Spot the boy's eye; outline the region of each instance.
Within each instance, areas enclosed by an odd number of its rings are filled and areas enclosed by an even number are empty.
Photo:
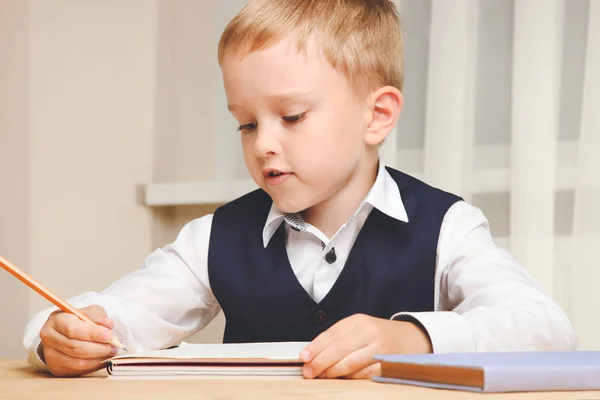
[[[240,125],[237,130],[242,132],[247,133],[252,131],[256,129],[256,123],[248,123],[250,124]]]
[[[289,123],[296,123],[301,121],[306,117],[306,113],[307,112],[292,116],[288,116],[282,117],[283,120]]]

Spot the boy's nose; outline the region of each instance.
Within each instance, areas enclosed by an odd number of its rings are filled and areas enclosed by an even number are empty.
[[[275,132],[271,130],[262,128],[264,129],[258,129],[254,144],[254,151],[256,156],[261,158],[265,158],[279,153],[281,149],[278,141]]]

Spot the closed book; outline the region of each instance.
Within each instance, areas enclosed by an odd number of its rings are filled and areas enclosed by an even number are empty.
[[[309,343],[299,342],[278,342],[276,343],[246,343],[224,344],[184,344],[176,348],[161,350],[155,350],[126,354],[111,358],[107,368],[110,377],[146,378],[199,378],[203,377],[218,378],[234,377],[257,378],[302,378],[302,362],[299,357],[301,350]]]
[[[373,378],[376,382],[406,384],[445,389],[451,389],[480,392],[560,391],[589,390],[600,389],[600,351],[571,351],[543,352],[534,352],[459,353],[447,354],[430,354],[408,355],[403,354],[387,355],[379,355],[374,358],[381,362],[381,375]]]

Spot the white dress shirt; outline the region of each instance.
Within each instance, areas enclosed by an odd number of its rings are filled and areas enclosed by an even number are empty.
[[[554,301],[543,293],[530,276],[508,252],[494,245],[487,220],[479,209],[460,200],[449,209],[443,220],[438,242],[434,292],[435,312],[404,313],[401,309],[394,317],[406,314],[418,320],[428,333],[435,353],[516,350],[570,350],[576,347],[575,335],[567,317]],[[206,326],[221,310],[211,290],[208,274],[207,262],[212,214],[189,222],[182,230],[174,242],[150,254],[141,268],[126,275],[101,292],[87,292],[68,300],[77,308],[95,304],[104,307],[115,323],[114,334],[131,351],[162,348],[177,344]],[[296,277],[311,297],[318,302],[325,297],[342,271],[354,242],[368,215],[374,207],[390,217],[410,224],[398,186],[381,163],[375,183],[354,216],[330,238],[297,216],[284,214],[272,207],[265,223],[262,242],[266,246],[281,223],[285,221],[287,254]],[[29,365],[40,370],[48,369],[39,357],[40,331],[54,307],[42,311],[33,316],[26,327],[23,344],[29,355]],[[333,247],[338,258],[332,265],[324,257]]]

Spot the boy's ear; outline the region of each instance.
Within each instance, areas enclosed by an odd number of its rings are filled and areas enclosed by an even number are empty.
[[[377,90],[371,94],[369,113],[370,120],[367,126],[365,141],[371,145],[378,145],[383,142],[394,127],[397,122],[404,104],[403,94],[396,88],[391,86],[385,86]]]

